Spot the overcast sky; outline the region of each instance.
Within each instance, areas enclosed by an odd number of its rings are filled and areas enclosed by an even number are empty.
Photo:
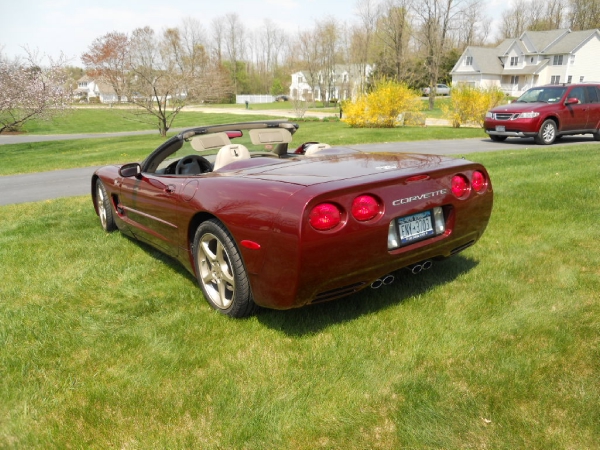
[[[352,23],[358,20],[355,11],[356,0],[162,0],[100,0],[96,1],[68,0],[1,0],[0,15],[0,47],[6,56],[12,57],[24,54],[23,46],[38,51],[40,55],[46,55],[56,58],[62,53],[69,58],[71,65],[81,66],[80,56],[87,50],[94,39],[112,31],[129,33],[137,27],[149,26],[158,32],[165,28],[180,26],[183,18],[190,17],[199,20],[208,32],[213,18],[233,12],[237,13],[248,29],[258,28],[267,17],[289,32],[295,32],[302,27],[312,27],[315,21],[331,16],[342,22]],[[506,0],[488,0],[483,2],[490,17],[499,16],[502,6],[508,4]]]

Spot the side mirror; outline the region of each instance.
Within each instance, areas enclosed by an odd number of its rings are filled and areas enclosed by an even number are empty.
[[[578,102],[580,101],[576,98],[568,98],[565,103],[565,105],[576,104],[580,103]]]
[[[122,166],[119,170],[119,175],[126,178],[137,176],[142,173],[141,172],[141,167],[139,163],[130,163]]]

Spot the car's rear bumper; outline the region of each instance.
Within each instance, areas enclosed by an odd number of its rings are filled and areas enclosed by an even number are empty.
[[[534,137],[538,134],[535,132],[509,131],[504,131],[504,132],[493,130],[495,129],[486,129],[485,132],[489,135],[503,136],[510,137],[519,137],[521,138]]]

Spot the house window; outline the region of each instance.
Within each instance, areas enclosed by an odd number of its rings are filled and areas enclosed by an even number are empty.
[[[511,85],[516,85],[514,86],[518,85],[519,80],[519,76],[511,76]]]
[[[531,57],[530,59],[530,63],[534,63],[534,57]]]
[[[469,66],[473,65],[473,57],[471,56],[467,56],[465,59],[465,65]]]
[[[571,55],[570,58],[570,63],[573,64],[574,64],[575,60],[575,55]]]
[[[553,65],[563,65],[563,55],[554,55],[553,60]]]
[[[567,84],[568,83],[570,84],[572,81],[572,75],[569,75],[567,80]]]
[[[560,82],[560,75],[555,75],[551,77],[551,84],[559,84]]]
[[[580,76],[579,81],[579,82],[583,82],[584,80],[584,76]]]
[[[511,57],[510,62],[510,66],[517,66],[519,61],[517,60],[519,60],[518,56],[516,57]]]
[[[299,76],[298,79],[298,83],[303,83],[304,81],[302,76]]]

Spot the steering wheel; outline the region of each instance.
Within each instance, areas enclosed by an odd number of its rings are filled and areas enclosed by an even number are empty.
[[[209,161],[205,158],[199,155],[187,155],[179,160],[175,168],[175,174],[180,175],[193,175],[212,171],[212,167]]]

